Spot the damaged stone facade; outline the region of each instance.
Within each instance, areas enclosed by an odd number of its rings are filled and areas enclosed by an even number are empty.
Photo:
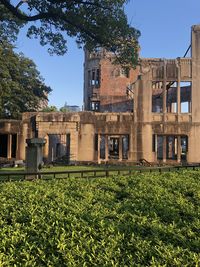
[[[136,70],[132,70],[127,74],[117,66],[112,65],[109,56],[102,49],[91,54],[86,52],[84,87],[84,104],[86,112],[60,113],[24,113],[21,121],[7,120],[0,120],[0,157],[7,158],[25,159],[25,139],[34,137],[45,138],[46,142],[44,149],[44,160],[50,162],[65,155],[69,162],[94,162],[98,163],[105,162],[137,162],[143,159],[149,162],[156,163],[160,162],[174,164],[182,162],[195,163],[200,163],[200,145],[199,141],[200,131],[200,25],[192,26],[191,57],[186,58],[168,59],[145,58],[140,60],[140,65]]]
[[[138,76],[138,69],[133,69],[129,70],[125,69],[118,65],[113,65],[114,55],[105,51],[106,50],[101,48],[96,51],[91,53],[89,53],[86,49],[85,53],[84,74],[84,110],[88,111],[105,112],[133,112],[133,105],[131,87],[132,83],[136,81]]]

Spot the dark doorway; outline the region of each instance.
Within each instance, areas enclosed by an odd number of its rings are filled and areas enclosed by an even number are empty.
[[[181,136],[181,160],[185,161],[186,160],[187,160],[188,143],[188,137],[186,136]]]
[[[67,134],[66,139],[66,152],[67,160],[70,161],[70,134],[71,133]]]
[[[122,159],[128,159],[129,144],[129,135],[126,135],[122,137]]]
[[[163,136],[157,136],[157,158],[158,160],[162,160],[163,158]]]
[[[12,158],[16,158],[17,143],[17,134],[12,134],[12,143],[11,152],[11,156]]]
[[[109,142],[109,158],[112,159],[119,159],[119,138],[114,137],[110,137]]]
[[[7,150],[8,146],[7,148],[8,140],[8,135],[6,134],[0,134],[0,157],[7,158]]]
[[[100,142],[100,157],[101,159],[105,159],[105,136],[103,135],[101,135]]]
[[[57,158],[61,156],[61,145],[62,144],[58,143],[56,145],[56,156]]]
[[[166,138],[167,144],[167,155],[166,155],[167,157],[165,158],[173,160],[177,160],[178,146],[177,136],[167,136],[167,140]]]

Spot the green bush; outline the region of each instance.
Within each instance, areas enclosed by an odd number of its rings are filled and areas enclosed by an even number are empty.
[[[28,182],[22,182],[0,183],[0,266],[59,266],[102,266],[120,266],[200,266],[200,187],[198,171],[184,171],[186,172],[139,174],[129,177],[119,177],[95,179],[74,179]]]

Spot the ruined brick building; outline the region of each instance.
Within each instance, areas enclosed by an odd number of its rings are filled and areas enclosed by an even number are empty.
[[[45,138],[46,142],[44,149],[44,157],[48,162],[64,155],[71,161],[90,162],[136,162],[141,159],[145,159],[150,162],[160,162],[178,163],[185,161],[192,163],[200,163],[200,145],[199,141],[200,133],[200,25],[192,26],[191,43],[191,57],[184,58],[168,59],[147,58],[141,59],[138,68],[128,72],[118,66],[110,64],[113,56],[100,49],[92,53],[85,52],[84,77],[84,112],[62,113],[23,113],[21,121],[9,120],[0,120],[0,157],[7,158],[25,159],[26,138],[38,137]]]

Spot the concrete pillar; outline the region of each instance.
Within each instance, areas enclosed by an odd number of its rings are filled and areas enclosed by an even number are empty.
[[[43,155],[46,160],[48,160],[49,154],[49,137],[47,134],[45,137],[46,144],[45,142]]]
[[[163,136],[163,162],[166,162],[166,155],[167,147],[166,144],[167,146],[166,141],[167,140],[166,136]]]
[[[199,88],[200,80],[200,25],[194,25],[192,28],[192,39],[191,43],[192,47],[192,121],[194,122],[198,122],[198,124],[200,119],[199,117],[200,111],[200,107],[199,103],[200,99],[200,92]]]
[[[181,136],[177,136],[177,162],[180,163],[181,161]]]
[[[22,125],[21,131],[19,135],[18,134],[17,150],[17,159],[25,160],[26,155],[25,154],[25,148],[26,140],[28,137],[28,126],[26,123]]]
[[[166,89],[166,84],[167,86],[166,79],[166,63],[164,60],[164,70],[163,85],[163,113],[166,113],[166,92],[167,94]]]
[[[7,145],[7,158],[10,159],[11,159],[12,155],[12,134],[8,134]]]
[[[177,90],[177,114],[180,114],[181,112],[181,91],[180,84],[181,80],[180,73],[180,65],[178,65],[178,75]]]

